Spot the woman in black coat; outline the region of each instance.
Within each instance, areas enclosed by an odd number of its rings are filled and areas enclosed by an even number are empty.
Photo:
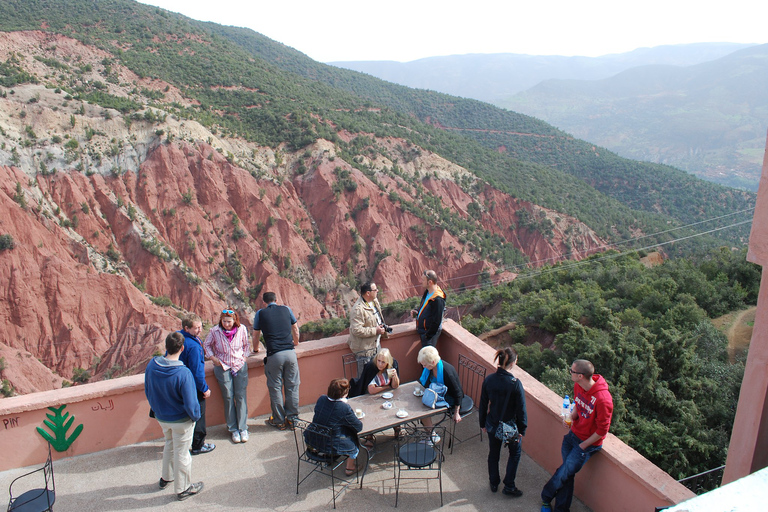
[[[332,432],[331,447],[323,446],[324,441],[313,433],[311,424],[305,432],[305,440],[307,444],[320,451],[331,451],[336,454],[348,456],[346,467],[347,476],[355,472],[356,459],[359,452],[359,443],[357,433],[361,431],[363,426],[346,400],[351,385],[347,379],[333,379],[329,385],[327,395],[320,396],[316,404],[312,423],[330,428]]]
[[[497,352],[494,360],[498,361],[497,371],[486,378],[483,384],[479,406],[479,421],[481,429],[488,434],[489,443],[488,468],[491,492],[496,492],[500,482],[499,464],[502,441],[496,438],[495,431],[500,421],[516,424],[520,435],[517,439],[508,444],[509,454],[504,481],[503,494],[517,498],[523,494],[515,485],[516,473],[521,456],[521,443],[527,427],[527,421],[524,390],[521,382],[512,375],[511,371],[517,360],[517,353],[508,347]]]

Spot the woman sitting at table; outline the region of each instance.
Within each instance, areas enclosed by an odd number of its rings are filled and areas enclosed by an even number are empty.
[[[366,394],[375,394],[392,389],[396,389],[400,386],[398,363],[393,358],[388,348],[381,348],[373,359],[365,364],[360,378],[351,380],[350,398]]]
[[[464,395],[456,369],[450,364],[441,359],[436,348],[432,346],[425,346],[419,351],[417,360],[424,368],[423,372],[419,380],[420,384],[426,388],[433,382],[444,384],[447,388],[445,399],[448,404],[449,411],[452,411],[452,416],[455,422],[460,422],[461,418],[459,410]],[[431,418],[424,418],[421,423],[428,427],[432,425]]]
[[[350,389],[350,382],[346,379],[333,379],[330,383],[326,395],[320,396],[315,406],[312,423],[330,428],[332,432],[331,447],[323,446],[324,442],[313,433],[311,425],[305,433],[305,440],[307,444],[320,451],[330,451],[335,454],[348,456],[345,471],[348,476],[354,474],[356,466],[356,459],[359,452],[357,433],[361,431],[363,426],[346,400]]]

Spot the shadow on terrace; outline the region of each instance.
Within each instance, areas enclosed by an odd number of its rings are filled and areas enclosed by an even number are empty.
[[[46,443],[37,432],[50,408],[67,405],[63,412],[76,416],[69,433],[81,423],[84,430],[65,453],[54,453],[58,509],[79,511],[134,510],[164,506],[187,510],[237,510],[241,509],[288,510],[322,510],[332,508],[329,478],[313,474],[295,495],[296,453],[292,432],[269,428],[263,423],[270,411],[263,366],[263,354],[250,358],[248,398],[250,439],[248,444],[232,445],[224,427],[220,396],[211,366],[207,368],[212,392],[207,413],[209,427],[209,440],[217,444],[215,452],[193,458],[193,478],[206,484],[202,494],[180,503],[170,490],[158,491],[162,446],[158,424],[148,417],[149,407],[143,394],[143,374],[64,389],[0,400],[0,488],[7,489],[9,482],[27,466],[41,465],[47,455]],[[488,489],[486,458],[488,441],[475,438],[456,446],[443,465],[443,487],[445,506],[465,510],[507,510],[511,505],[524,510],[538,510],[540,489],[560,462],[560,441],[565,431],[559,417],[561,398],[518,368],[515,373],[525,386],[529,424],[517,481],[525,496],[512,499]],[[693,493],[610,434],[601,453],[591,459],[577,478],[575,511],[649,511],[690,499]],[[301,417],[311,421],[313,403],[326,390],[329,379],[342,375],[342,355],[348,352],[345,336],[302,343],[297,349],[301,370]],[[362,488],[350,488],[341,495],[337,505],[340,510],[376,510],[394,506],[393,450],[387,432],[383,434]],[[454,364],[461,353],[493,370],[494,350],[452,321],[446,320],[439,347],[442,358]],[[415,358],[421,343],[412,323],[397,326],[386,343],[399,363],[403,381],[415,380],[421,372]],[[437,481],[416,480],[401,489],[401,509],[435,510],[441,504]],[[471,415],[456,428],[459,438],[468,438],[479,430],[477,415]]]

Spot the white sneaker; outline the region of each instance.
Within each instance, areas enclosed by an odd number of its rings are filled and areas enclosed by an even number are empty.
[[[433,432],[431,436],[431,441],[433,445],[436,445],[440,443],[441,439],[441,438],[438,434]]]
[[[240,434],[240,439],[242,443],[246,443],[249,439],[249,435],[248,430],[243,430],[239,432]]]
[[[240,443],[241,441],[241,436],[239,431],[233,431],[231,435],[232,441],[234,443]]]

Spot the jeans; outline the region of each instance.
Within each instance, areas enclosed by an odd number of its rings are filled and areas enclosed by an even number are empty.
[[[200,418],[195,424],[192,444],[191,449],[194,450],[200,450],[204,444],[207,433],[206,424],[206,400],[202,397],[202,393],[198,393],[198,399],[200,407]]]
[[[163,480],[174,482],[174,490],[178,494],[186,490],[191,484],[191,457],[189,450],[191,446],[195,422],[189,419],[183,422],[165,422],[158,420],[164,434],[165,442],[163,453],[162,470],[161,476]]]
[[[497,486],[501,481],[499,470],[500,454],[503,442],[495,437],[495,427],[486,424],[489,442],[488,468],[490,484]],[[508,444],[509,456],[506,467],[506,472],[503,482],[505,487],[510,488],[515,488],[515,478],[522,452],[521,447],[521,440],[519,437],[517,441]]]
[[[265,371],[271,404],[272,418],[273,423],[284,423],[286,418],[293,418],[298,416],[300,375],[298,362],[295,350],[290,349],[278,352],[268,356]],[[283,388],[286,396],[283,400]]]
[[[442,326],[437,331],[435,335],[430,338],[427,338],[426,333],[420,334],[422,348],[427,346],[431,346],[436,347],[439,338],[442,332]]]
[[[214,374],[220,386],[222,395],[225,418],[229,432],[242,431],[247,430],[247,416],[248,412],[247,405],[248,370],[246,365],[241,368],[237,373],[236,377],[232,378],[231,370],[225,370],[219,366],[214,366]]]
[[[555,512],[569,512],[574,490],[574,479],[575,475],[589,459],[593,454],[600,450],[602,446],[591,446],[584,450],[579,447],[581,440],[571,430],[563,439],[561,450],[563,464],[558,468],[544,487],[541,496],[543,502],[549,503],[556,498]]]

